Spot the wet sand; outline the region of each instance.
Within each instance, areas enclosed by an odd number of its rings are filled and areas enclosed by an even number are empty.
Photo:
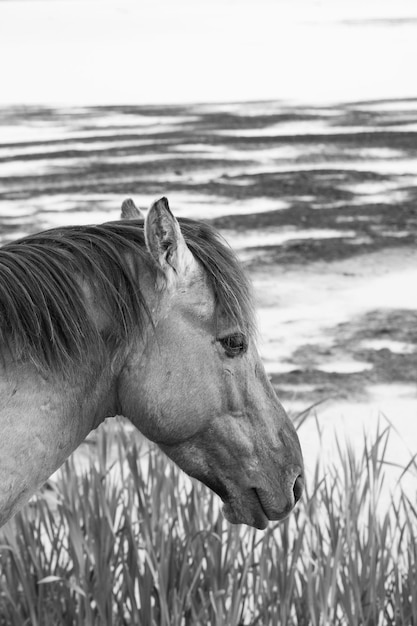
[[[293,413],[319,401],[318,416],[326,425],[347,417],[347,431],[374,424],[382,412],[400,425],[400,432],[408,437],[417,427],[417,100],[350,103],[331,107],[286,107],[279,103],[147,107],[35,108],[0,109],[0,236],[3,241],[59,224],[98,222],[117,218],[122,199],[131,195],[144,208],[156,197],[167,194],[175,213],[213,222],[235,249],[253,278],[259,309],[261,348],[271,379],[284,403]]]

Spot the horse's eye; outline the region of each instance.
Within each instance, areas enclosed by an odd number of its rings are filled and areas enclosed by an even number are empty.
[[[229,335],[223,338],[219,339],[220,342],[225,351],[227,356],[234,357],[244,353],[247,349],[247,343],[246,339],[244,335],[240,333],[234,333],[236,334]]]

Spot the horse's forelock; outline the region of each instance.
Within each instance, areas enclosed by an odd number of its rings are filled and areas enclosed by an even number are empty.
[[[183,234],[188,245],[193,253],[203,266],[207,273],[215,296],[218,309],[224,314],[243,331],[251,335],[255,333],[255,317],[251,285],[241,266],[234,252],[223,238],[208,224],[185,219],[181,219],[180,223]]]

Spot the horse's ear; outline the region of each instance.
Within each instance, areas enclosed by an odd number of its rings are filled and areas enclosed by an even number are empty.
[[[147,248],[157,265],[164,273],[167,279],[174,278],[173,273],[179,278],[189,275],[197,268],[197,263],[187,245],[181,232],[179,223],[169,209],[168,200],[164,197],[154,203],[146,214],[145,223],[145,235]]]
[[[131,220],[136,219],[140,219],[145,220],[145,214],[138,208],[136,206],[134,202],[131,198],[127,198],[129,199],[124,200],[122,204],[121,211],[121,218]]]

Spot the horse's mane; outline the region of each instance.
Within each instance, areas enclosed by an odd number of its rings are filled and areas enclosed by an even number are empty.
[[[96,349],[102,341],[128,339],[133,331],[142,331],[147,320],[150,316],[143,293],[139,289],[137,272],[144,263],[150,271],[156,271],[145,245],[143,221],[111,222],[96,226],[73,226],[53,229],[29,236],[5,245],[0,249],[0,346],[6,347],[16,360],[30,360],[42,369],[64,370],[80,362],[90,348]],[[251,333],[254,328],[252,302],[248,281],[233,252],[210,225],[187,219],[180,219],[181,230],[189,247],[206,271],[213,290],[218,310],[225,314],[244,331]],[[113,323],[110,337],[101,338],[94,320],[88,312],[85,294],[81,286],[84,279],[103,308],[110,313]],[[135,261],[133,265],[127,261],[127,256]]]

